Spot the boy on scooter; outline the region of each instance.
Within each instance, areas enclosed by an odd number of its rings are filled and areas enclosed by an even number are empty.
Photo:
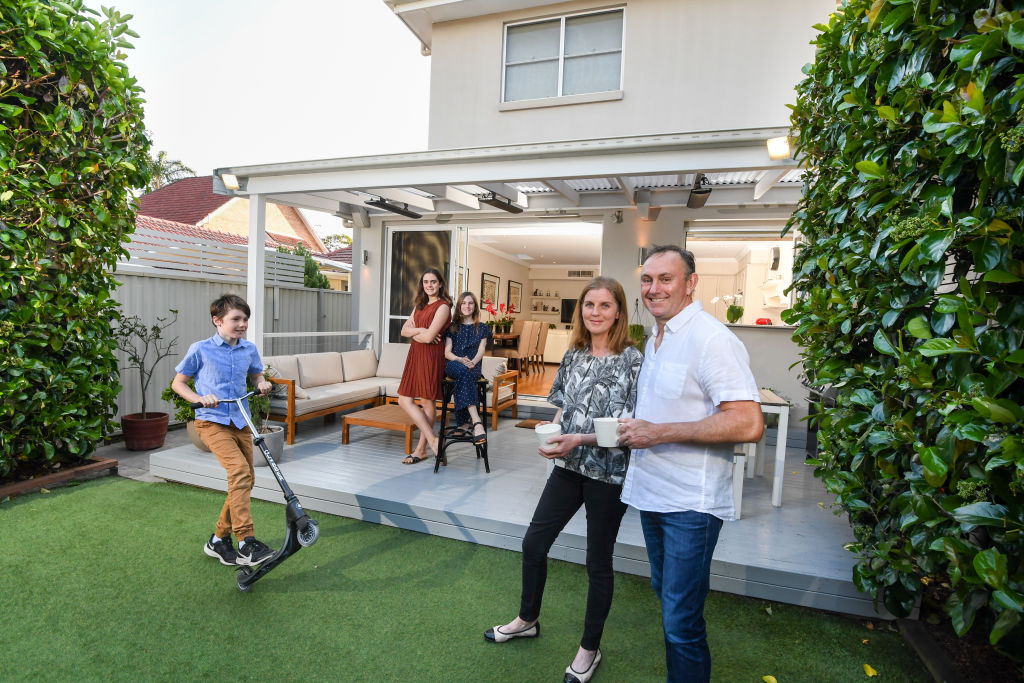
[[[172,389],[186,401],[204,404],[196,412],[195,428],[227,473],[227,497],[212,535],[204,547],[205,554],[218,560],[225,566],[244,565],[255,566],[272,556],[275,552],[255,538],[250,508],[250,494],[254,481],[252,435],[238,406],[230,401],[220,405],[217,398],[243,396],[246,392],[246,375],[261,394],[269,394],[273,385],[262,376],[262,361],[254,344],[244,339],[250,313],[249,305],[240,296],[225,294],[210,304],[210,313],[218,334],[191,345],[183,360],[176,366]],[[232,531],[239,540],[237,553],[231,542]],[[189,388],[188,381],[194,378],[195,391]]]

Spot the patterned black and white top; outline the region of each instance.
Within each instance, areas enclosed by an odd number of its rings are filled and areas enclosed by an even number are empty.
[[[569,349],[563,357],[550,391],[547,401],[562,409],[561,421],[562,433],[594,434],[593,417],[631,417],[636,404],[637,380],[643,360],[642,354],[635,347],[627,347],[622,353],[601,357],[593,357],[588,349]],[[595,445],[579,445],[557,464],[595,480],[622,485],[629,460],[629,449],[617,447],[606,448]]]

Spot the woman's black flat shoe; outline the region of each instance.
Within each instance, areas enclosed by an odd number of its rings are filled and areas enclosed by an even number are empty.
[[[483,434],[477,435],[474,436],[473,443],[477,445],[482,445],[486,443],[487,441],[486,429]],[[475,429],[476,424],[477,425],[483,426],[482,422],[476,422],[472,424]]]
[[[571,665],[567,667],[563,681],[563,683],[586,683],[591,680],[596,669],[602,658],[600,650],[597,650],[595,657],[590,666],[585,672],[578,672],[573,669]]]
[[[515,638],[534,638],[538,636],[540,631],[539,622],[535,622],[531,627],[512,633],[505,633],[500,630],[500,626],[496,626],[486,631],[484,635],[486,640],[496,643],[501,643],[506,642]]]

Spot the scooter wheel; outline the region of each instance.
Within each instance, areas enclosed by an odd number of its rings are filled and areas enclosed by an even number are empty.
[[[304,547],[308,547],[313,545],[318,540],[319,534],[318,521],[309,518],[305,530],[298,532],[297,536],[299,544]]]
[[[236,573],[236,587],[242,592],[248,592],[252,590],[252,585],[247,583],[243,583],[243,579],[248,578],[252,573],[251,568],[245,567]]]

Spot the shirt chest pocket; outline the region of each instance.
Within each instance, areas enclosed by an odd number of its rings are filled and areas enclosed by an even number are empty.
[[[654,382],[654,392],[658,397],[668,399],[678,399],[682,395],[687,374],[688,365],[684,363],[672,362],[667,362],[659,365]]]

